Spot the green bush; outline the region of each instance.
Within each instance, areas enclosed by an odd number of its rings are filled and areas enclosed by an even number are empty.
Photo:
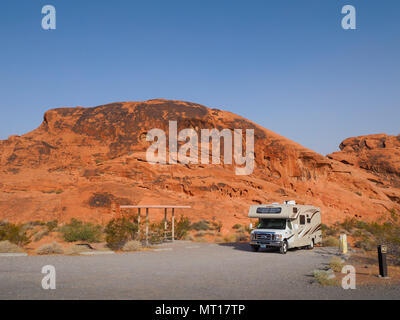
[[[123,218],[112,219],[107,225],[105,229],[106,239],[107,244],[109,248],[114,249],[121,249],[128,240],[134,240],[138,231],[138,225],[136,219],[129,219],[126,217],[121,217]]]
[[[241,224],[236,224],[231,228],[236,229],[240,229],[242,227]]]
[[[63,226],[60,230],[62,234],[65,241],[70,242],[80,241],[93,242],[100,242],[102,234],[102,227],[99,225],[95,225],[91,223],[85,223],[73,218],[70,223]]]
[[[53,221],[48,221],[46,224],[47,227],[49,232],[51,232],[55,230],[58,226],[58,220],[51,220]]]
[[[184,239],[188,233],[191,229],[191,222],[189,218],[182,215],[181,216],[179,220],[176,224],[175,231],[175,235],[176,239]]]
[[[27,234],[22,225],[16,225],[8,222],[1,225],[0,226],[0,241],[4,241],[7,240],[17,245],[21,245],[22,246],[27,244],[30,242],[30,238],[27,235]]]

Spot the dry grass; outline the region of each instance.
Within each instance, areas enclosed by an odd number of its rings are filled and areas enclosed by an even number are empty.
[[[342,269],[344,265],[341,258],[336,256],[335,256],[331,258],[329,265],[332,270],[336,272],[341,272]]]
[[[323,239],[323,246],[328,247],[339,247],[339,243],[340,243],[338,238],[334,237],[327,237]]]
[[[227,234],[229,235],[226,235],[223,237],[223,241],[226,243],[232,243],[237,241],[237,239],[236,234]]]
[[[81,245],[72,245],[66,249],[65,252],[66,255],[78,255],[82,252],[84,252],[90,250],[86,247]]]
[[[313,273],[313,275],[316,281],[320,284],[324,286],[334,286],[338,285],[338,281],[337,280],[333,278],[329,278],[329,274],[327,271],[321,270],[314,270]]]
[[[127,252],[136,251],[140,251],[142,249],[142,245],[141,242],[134,240],[130,241],[129,241],[123,246],[122,250]]]
[[[61,254],[65,253],[61,245],[56,242],[54,242],[52,243],[43,245],[36,250],[36,253],[40,255]]]
[[[0,253],[20,253],[24,252],[23,249],[7,240],[3,241],[0,241]]]

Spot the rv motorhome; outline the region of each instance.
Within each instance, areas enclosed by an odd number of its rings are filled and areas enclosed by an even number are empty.
[[[321,223],[321,219],[320,208],[309,205],[299,205],[294,201],[286,201],[282,204],[277,203],[262,205],[254,205],[250,206],[249,213],[249,218],[258,218],[259,222],[255,229],[251,233],[251,238],[250,245],[253,250],[257,251],[261,248],[274,247],[279,248],[280,253],[285,254],[289,248],[304,247],[309,249],[313,249],[315,244],[322,242]]]

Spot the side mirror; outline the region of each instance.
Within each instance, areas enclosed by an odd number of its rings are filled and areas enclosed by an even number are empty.
[[[253,226],[251,222],[249,225],[250,230],[254,229],[253,228]]]

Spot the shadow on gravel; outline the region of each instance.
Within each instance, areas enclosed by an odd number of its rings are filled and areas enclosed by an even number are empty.
[[[225,247],[231,247],[236,250],[242,251],[253,252],[251,248],[249,244],[247,243],[242,243],[238,242],[240,243],[219,243],[218,245]],[[275,253],[279,253],[279,250],[274,248],[266,248],[264,249],[259,249],[259,251],[258,252],[266,252]],[[257,253],[257,252],[255,252],[253,253]]]

